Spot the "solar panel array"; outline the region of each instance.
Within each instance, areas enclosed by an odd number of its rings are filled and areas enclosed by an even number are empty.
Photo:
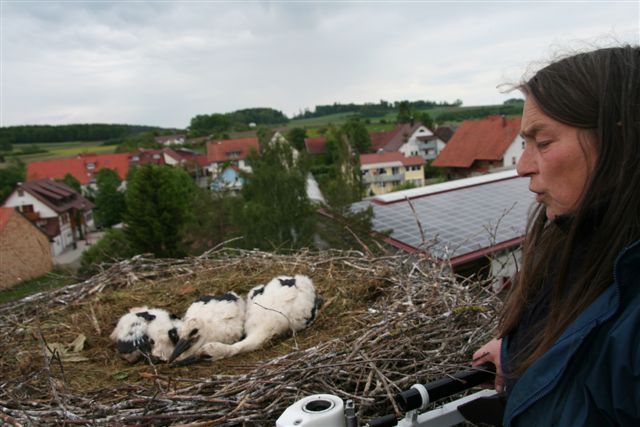
[[[535,201],[533,194],[528,191],[528,179],[513,178],[439,193],[383,205],[378,205],[366,200],[353,205],[352,209],[357,210],[372,206],[374,211],[373,228],[378,231],[392,230],[390,237],[404,244],[417,249],[428,249],[435,256],[442,258],[458,257],[523,236],[525,232],[528,213]]]

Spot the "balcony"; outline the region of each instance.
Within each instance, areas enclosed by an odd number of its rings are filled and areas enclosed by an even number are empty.
[[[363,176],[363,183],[367,184],[387,182],[391,182],[393,181],[400,182],[404,181],[404,174],[390,174],[374,175],[368,174]]]

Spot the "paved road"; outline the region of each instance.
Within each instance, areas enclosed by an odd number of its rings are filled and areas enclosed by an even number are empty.
[[[77,242],[77,246],[74,250],[73,247],[69,247],[60,254],[54,258],[54,264],[56,265],[76,267],[76,268],[80,266],[80,260],[82,253],[102,238],[105,232],[92,232],[87,235],[87,240],[81,240]]]

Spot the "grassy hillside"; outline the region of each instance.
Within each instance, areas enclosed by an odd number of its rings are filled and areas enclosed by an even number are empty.
[[[13,150],[6,154],[6,158],[15,157],[21,160],[25,163],[62,158],[66,158],[75,156],[79,154],[109,154],[115,152],[116,145],[102,145],[102,142],[93,141],[89,142],[84,142],[78,141],[76,142],[50,143],[16,144],[13,145]],[[0,163],[0,168],[7,164],[5,163]],[[31,154],[30,151],[38,151]]]
[[[418,112],[427,112],[439,124],[458,124],[462,121],[469,118],[478,118],[496,114],[505,114],[509,116],[521,115],[521,107],[516,106],[494,105],[487,105],[485,106],[436,107],[430,109],[422,110],[418,110]],[[290,121],[287,128],[299,127],[314,128],[318,128],[326,126],[330,124],[339,125],[347,121],[354,113],[339,113],[326,116],[302,119],[295,119]],[[388,130],[396,120],[397,112],[393,111],[379,117],[361,118],[369,121],[368,128],[370,132]]]

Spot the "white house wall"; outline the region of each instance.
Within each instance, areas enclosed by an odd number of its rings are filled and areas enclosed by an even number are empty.
[[[506,284],[513,281],[520,265],[522,256],[522,250],[519,248],[515,250],[506,250],[496,254],[490,255],[491,267],[492,286],[493,290],[497,292],[503,289]]]
[[[171,156],[165,153],[163,155],[165,164],[172,166],[175,166],[177,163],[178,165],[178,160],[177,160]]]
[[[524,141],[519,134],[510,145],[505,152],[503,159],[503,167],[508,168],[515,168],[515,164],[520,158],[524,150],[523,145]],[[515,163],[513,162],[515,158]]]
[[[418,155],[423,156],[423,154],[420,149],[419,144],[415,139],[412,140],[402,145],[399,149],[400,152],[406,157],[416,156]]]
[[[38,213],[41,218],[50,218],[57,217],[58,214],[38,199],[33,196],[29,193],[25,191],[23,192],[23,196],[19,196],[17,190],[15,190],[4,203],[3,207],[13,207],[13,208],[26,205],[33,205],[34,212]]]

